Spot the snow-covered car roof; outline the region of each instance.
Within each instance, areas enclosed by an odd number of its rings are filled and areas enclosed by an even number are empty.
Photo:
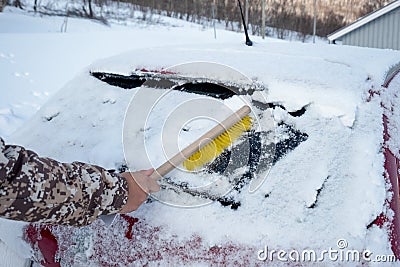
[[[15,135],[14,139],[41,154],[66,162],[80,160],[113,169],[120,169],[126,166],[122,133],[127,107],[140,89],[149,94],[159,89],[139,87],[128,89],[112,85],[95,77],[90,73],[109,73],[126,76],[152,70],[159,73],[179,64],[191,62],[212,62],[228,66],[246,76],[259,88],[243,96],[252,107],[255,115],[260,119],[270,116],[275,124],[275,144],[283,140],[296,140],[295,145],[286,150],[263,174],[265,178],[258,189],[249,193],[248,183],[227,195],[238,205],[224,205],[220,200],[194,208],[186,208],[175,205],[167,205],[153,199],[128,216],[139,219],[128,233],[129,218],[119,216],[110,227],[100,221],[80,229],[58,227],[52,231],[57,238],[63,262],[109,266],[150,263],[163,265],[214,264],[247,266],[261,264],[259,251],[264,249],[292,251],[315,250],[319,258],[321,251],[332,249],[343,251],[350,248],[361,252],[367,249],[377,254],[391,254],[388,230],[373,224],[374,220],[389,207],[384,203],[388,197],[384,177],[382,108],[380,96],[371,97],[370,91],[379,89],[386,71],[400,59],[398,52],[393,51],[277,42],[246,47],[241,45],[210,45],[206,47],[181,46],[143,49],[96,62],[67,84]],[[204,78],[230,83],[230,75],[213,77],[213,70],[191,68],[173,72],[178,76]],[[193,93],[177,91],[164,105],[174,107],[178,102],[192,100]],[[131,162],[129,167],[137,169],[149,168],[142,155],[137,155],[137,161]],[[134,135],[139,133],[147,118],[138,112],[136,121],[128,122],[138,126]],[[150,144],[148,154],[160,155],[155,146]],[[160,111],[154,114],[159,118],[166,115]],[[148,128],[157,127],[155,118]],[[215,100],[224,103],[238,96],[233,96],[227,100]],[[133,144],[130,148],[134,153],[137,148]],[[235,81],[238,86],[246,82]],[[208,177],[205,172],[198,177]]]

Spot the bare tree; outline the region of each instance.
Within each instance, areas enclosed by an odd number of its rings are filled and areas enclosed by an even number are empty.
[[[361,8],[359,12],[359,16],[363,16],[376,10],[382,7],[386,4],[387,4],[387,1],[383,0],[372,0],[364,3],[364,4]]]
[[[87,4],[86,3],[86,0],[83,0],[83,7],[82,7],[84,12],[86,15],[87,16],[90,18],[94,18],[94,16],[92,6],[92,2],[91,0],[87,0]],[[90,13],[88,13],[85,6],[88,5],[89,12]]]
[[[315,43],[316,31],[317,15],[317,0],[314,0],[313,3],[313,43]]]
[[[20,0],[14,0],[13,5],[18,8],[23,9],[22,5]]]
[[[93,13],[92,4],[92,0],[88,0],[89,12],[89,17],[92,18],[93,18]]]

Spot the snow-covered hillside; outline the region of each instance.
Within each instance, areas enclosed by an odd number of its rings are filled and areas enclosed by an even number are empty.
[[[71,32],[57,33],[55,25],[63,23],[61,18],[44,18],[28,16],[12,9],[0,16],[0,73],[3,83],[0,104],[0,135],[6,138],[6,142],[22,144],[46,156],[67,162],[77,160],[98,164],[108,168],[118,168],[126,162],[133,169],[156,167],[163,159],[153,142],[166,114],[170,114],[184,102],[199,98],[191,93],[172,92],[151,116],[140,113],[140,108],[148,108],[143,101],[136,111],[137,120],[131,121],[131,134],[146,139],[148,161],[141,158],[130,161],[125,158],[124,150],[139,151],[138,141],[123,143],[122,136],[125,114],[131,99],[144,90],[149,95],[164,94],[162,90],[150,87],[127,90],[108,84],[90,75],[91,71],[128,75],[137,70],[173,70],[181,75],[217,79],[226,83],[233,82],[230,76],[216,75],[214,69],[178,68],[178,64],[190,62],[212,62],[228,66],[243,74],[265,89],[239,98],[252,106],[252,116],[261,121],[271,114],[276,126],[277,140],[286,133],[280,125],[288,125],[308,137],[279,158],[271,168],[262,173],[266,179],[259,189],[250,194],[248,185],[230,195],[241,205],[235,209],[221,205],[218,201],[198,208],[184,208],[155,201],[146,204],[130,215],[140,219],[133,239],[126,239],[125,232],[126,225],[117,218],[114,226],[108,228],[100,222],[82,229],[58,228],[54,231],[62,247],[62,262],[88,266],[111,266],[117,258],[122,265],[134,264],[185,265],[204,264],[252,265],[263,264],[257,258],[257,252],[266,246],[276,250],[317,250],[338,249],[338,241],[344,239],[349,249],[360,251],[368,249],[375,254],[392,255],[387,229],[370,224],[385,210],[386,188],[381,147],[383,140],[382,111],[379,95],[369,100],[369,90],[378,90],[389,67],[400,61],[400,52],[320,44],[316,45],[256,39],[253,47],[244,46],[242,34],[220,31],[215,41],[212,29],[203,30],[198,26],[170,20],[165,26],[142,26],[134,28],[119,26],[106,27],[82,20],[69,20]],[[4,220],[0,222],[0,238],[23,256],[30,257],[29,252],[20,237],[23,233],[21,224]],[[177,171],[169,177],[194,181],[192,175]],[[226,100],[211,100],[223,105],[238,106],[236,96]],[[2,21],[15,25],[14,33],[9,27],[2,28]],[[260,103],[275,103],[274,108],[261,108]],[[171,136],[161,126],[160,130],[169,140],[177,136]],[[188,114],[194,106],[180,109],[181,114]],[[166,191],[172,200],[176,192]],[[294,112],[302,109],[304,113],[294,116]],[[199,173],[197,177],[206,177],[207,173]],[[182,194],[182,198],[193,198],[187,194]],[[326,264],[342,264],[327,260]],[[154,162],[155,166],[147,166],[148,162]],[[81,31],[87,27],[91,32]],[[184,249],[180,253],[172,250]]]

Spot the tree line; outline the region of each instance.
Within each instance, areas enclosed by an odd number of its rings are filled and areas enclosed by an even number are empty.
[[[265,12],[266,16],[267,35],[271,35],[275,33],[279,38],[283,38],[291,31],[298,32],[302,38],[313,33],[314,7],[314,0],[241,0],[242,4],[248,12],[248,25],[252,34],[261,35],[262,4],[261,1],[266,1],[266,8]],[[203,22],[214,17],[219,22],[224,23],[227,29],[238,30],[242,25],[238,7],[237,0],[168,0],[162,1],[150,0],[126,0],[122,2],[128,2],[139,6],[141,11],[154,12],[165,12],[167,16],[183,19],[194,22]],[[325,36],[362,16],[379,8],[388,3],[388,0],[316,0],[316,5],[317,35],[321,36]]]
[[[317,23],[316,34],[320,36],[324,36],[342,27],[358,18],[387,4],[388,0],[316,0],[316,9],[314,10],[314,0],[241,0],[245,10],[249,31],[254,35],[273,35],[283,39],[288,36],[290,32],[296,32],[302,40],[313,33],[313,21],[315,13]],[[242,29],[242,23],[238,7],[237,0],[71,0],[76,4],[75,7],[65,11],[66,15],[82,16],[107,21],[102,12],[103,8],[112,5],[123,5],[133,10],[142,10],[144,20],[154,14],[159,14],[209,26],[215,21],[223,25],[228,29],[238,31]],[[261,32],[262,5],[260,1],[266,1],[266,23],[267,29],[265,33]],[[29,2],[29,0],[0,0],[1,3],[23,8],[23,2]],[[35,12],[39,9],[43,1],[31,0]],[[50,12],[49,7],[44,11]]]

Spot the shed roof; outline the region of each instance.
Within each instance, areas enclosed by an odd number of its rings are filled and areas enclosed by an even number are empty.
[[[327,36],[328,40],[331,41],[335,40],[347,34],[352,31],[357,29],[370,22],[382,16],[399,7],[400,7],[400,0],[397,0],[369,14],[342,28],[332,33]]]

